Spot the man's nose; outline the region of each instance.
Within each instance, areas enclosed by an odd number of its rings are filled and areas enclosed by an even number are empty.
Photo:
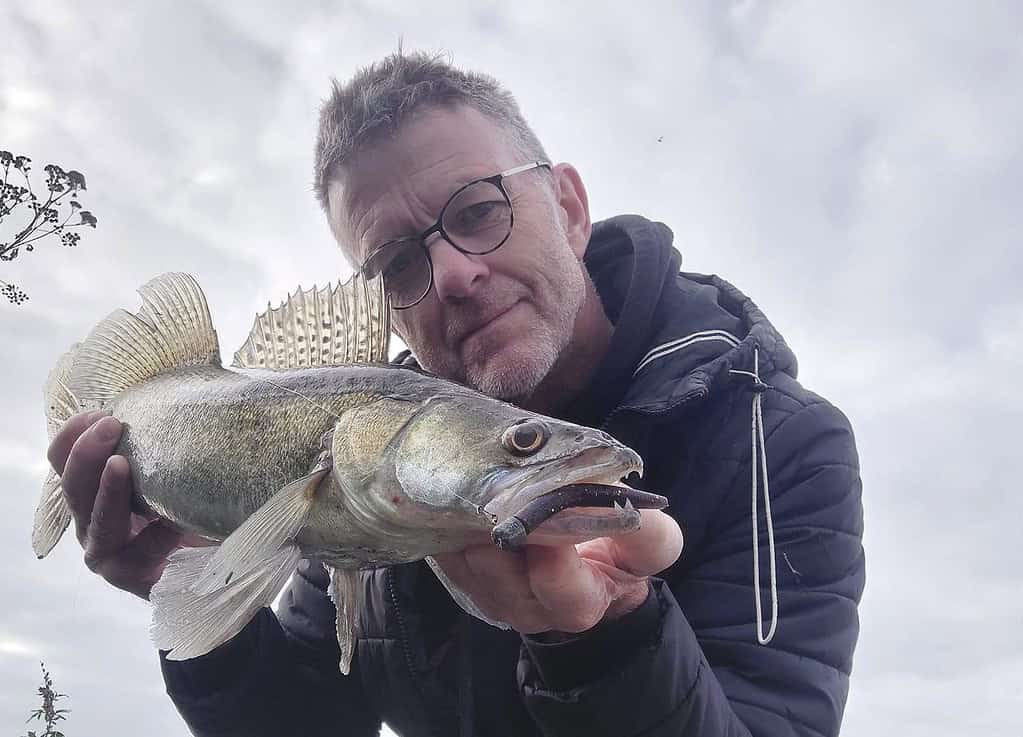
[[[463,299],[474,296],[485,285],[489,270],[482,256],[465,254],[454,247],[445,239],[439,237],[428,247],[433,265],[434,279],[434,287],[440,300]]]

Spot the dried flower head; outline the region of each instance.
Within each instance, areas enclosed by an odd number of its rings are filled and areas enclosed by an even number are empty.
[[[15,231],[13,239],[6,242],[0,241],[0,261],[12,261],[22,252],[33,252],[36,242],[51,235],[57,236],[65,247],[78,246],[80,234],[71,230],[84,227],[96,228],[98,221],[91,211],[83,209],[78,197],[79,193],[86,190],[85,176],[77,170],[67,170],[56,164],[50,163],[43,168],[47,195],[44,201],[34,192],[29,174],[31,170],[31,158],[0,149],[0,225],[20,208],[25,214],[21,228]],[[16,285],[0,282],[0,293],[12,304],[21,304],[28,300],[27,294]]]

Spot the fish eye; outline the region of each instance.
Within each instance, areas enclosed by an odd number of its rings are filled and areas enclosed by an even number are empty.
[[[516,455],[523,456],[529,455],[541,449],[550,437],[550,432],[544,423],[534,420],[525,420],[506,429],[502,437],[502,443],[507,450]]]

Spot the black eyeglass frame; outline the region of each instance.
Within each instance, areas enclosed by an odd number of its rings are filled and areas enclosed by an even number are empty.
[[[391,309],[400,310],[408,309],[417,305],[429,294],[434,285],[434,268],[429,248],[426,244],[427,239],[435,233],[439,233],[444,240],[461,253],[468,255],[486,255],[495,251],[507,241],[513,231],[515,214],[509,195],[502,182],[506,177],[544,167],[552,171],[552,163],[545,161],[532,161],[498,173],[494,175],[473,180],[459,187],[445,202],[435,223],[416,236],[409,236],[390,240],[375,248],[367,255],[359,269],[359,273],[364,275],[366,265],[379,252],[398,243],[415,242],[423,249],[429,270],[429,281],[422,294],[412,303],[398,307],[391,305]],[[447,233],[442,224],[447,209],[463,191],[480,183],[490,183],[500,191],[509,208],[509,220],[508,231],[502,239],[493,247],[481,252],[470,251],[461,246]]]

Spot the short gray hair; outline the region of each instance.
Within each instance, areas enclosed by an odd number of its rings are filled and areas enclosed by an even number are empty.
[[[513,96],[493,78],[485,74],[457,69],[440,55],[421,52],[404,53],[400,47],[398,51],[358,71],[344,85],[333,79],[331,96],[321,106],[315,153],[314,186],[317,199],[329,215],[328,188],[331,181],[355,154],[376,142],[386,134],[396,132],[413,111],[432,106],[453,106],[464,104],[491,118],[508,132],[511,145],[528,160],[550,160],[541,143],[522,115]]]

